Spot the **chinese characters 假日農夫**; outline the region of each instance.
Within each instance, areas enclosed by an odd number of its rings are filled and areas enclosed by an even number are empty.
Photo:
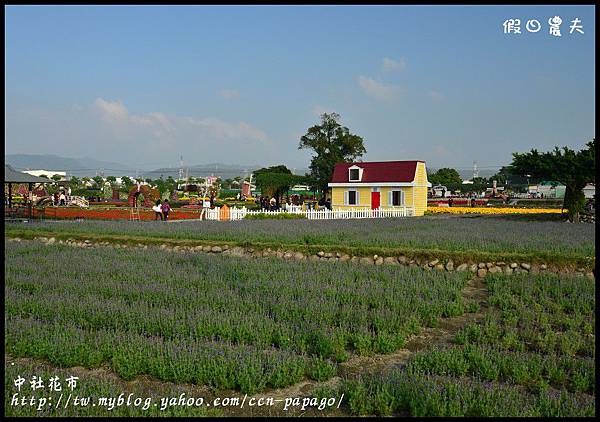
[[[521,27],[521,19],[515,18],[504,20],[503,25],[503,30],[504,34],[522,34]],[[548,34],[555,37],[562,37],[561,26],[563,22],[562,18],[559,16],[555,16],[548,19]],[[528,19],[525,24],[526,31],[530,33],[537,33],[542,29],[542,25],[538,19]],[[577,17],[570,21],[571,25],[569,27],[569,34],[576,32],[580,34],[584,34],[582,20]]]

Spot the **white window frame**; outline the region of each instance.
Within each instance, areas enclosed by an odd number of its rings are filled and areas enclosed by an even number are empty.
[[[356,206],[360,205],[360,190],[351,189],[349,190],[344,191],[344,205],[349,206]],[[356,203],[354,204],[350,204],[349,201],[349,192],[352,192],[350,191],[355,192],[355,197]]]
[[[348,178],[349,182],[359,182],[362,180],[363,170],[362,168],[356,165],[354,165],[348,168]],[[351,176],[351,171],[353,170],[358,170],[358,179],[352,179]]]
[[[388,190],[388,206],[393,207],[404,207],[405,205],[405,191],[400,188],[395,188]],[[400,204],[398,205],[394,205],[393,202],[393,192],[399,192],[400,194]]]

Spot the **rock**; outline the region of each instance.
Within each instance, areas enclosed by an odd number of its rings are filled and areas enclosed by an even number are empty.
[[[231,248],[230,247],[230,246],[226,244],[227,245],[223,245],[223,251],[225,251]]]
[[[278,258],[282,258],[284,254],[283,251],[279,250],[277,250],[276,253],[276,255]]]
[[[249,248],[245,251],[248,251],[246,252],[250,254],[254,253],[254,249],[253,248]]]
[[[487,275],[487,270],[484,268],[479,268],[477,271],[477,276],[480,277],[485,277],[486,273]]]
[[[180,250],[180,246],[176,246],[172,249],[175,251],[179,251]]]
[[[341,256],[342,255],[338,252],[336,252],[335,256],[337,257],[335,258],[340,258]]]
[[[243,256],[245,253],[243,248],[241,247],[235,247],[229,250],[229,251],[231,255],[238,256]]]
[[[505,266],[504,269],[504,273],[508,275],[512,274],[513,273],[513,269],[509,266]]]
[[[492,269],[490,268],[494,267],[494,264],[490,262],[488,262],[487,264],[486,262],[486,268],[488,269]]]
[[[586,276],[591,279],[594,279],[595,277],[593,272],[589,272],[585,274],[587,275]]]
[[[498,273],[502,272],[502,268],[497,266],[493,266],[493,267],[489,269],[489,273]]]
[[[334,257],[333,253],[329,252],[328,252],[326,253],[325,253],[324,257],[328,259],[332,258],[333,257]]]
[[[545,264],[541,264],[540,266],[540,270],[545,271],[543,270],[547,270],[547,265]]]
[[[405,265],[408,263],[408,258],[405,256],[399,256],[397,259],[400,264]]]
[[[484,263],[479,263],[478,266],[479,269],[483,269],[486,268],[486,264]]]
[[[437,259],[435,259],[429,262],[429,266],[434,267],[439,263],[439,260]]]
[[[305,258],[304,254],[300,253],[302,252],[297,252],[295,253],[294,253],[293,257],[295,258],[293,259],[300,260],[304,260]]]
[[[366,257],[361,257],[360,259],[360,263],[363,264],[373,264],[373,259]]]
[[[452,260],[451,260],[447,262],[445,267],[447,271],[453,271],[454,269],[454,264]]]
[[[358,263],[360,262],[360,258],[356,256],[352,256],[350,260],[350,262],[354,263]]]
[[[444,265],[440,263],[436,265],[433,268],[437,270],[444,270]]]
[[[322,251],[319,251],[317,254],[318,257],[322,257],[326,254]]]
[[[348,254],[344,254],[340,257],[340,261],[345,262],[350,260],[351,258]]]
[[[476,264],[472,264],[470,267],[470,271],[474,273],[477,271],[478,267],[478,265]]]
[[[414,262],[410,262],[409,265],[409,267],[414,267],[412,268],[417,267],[419,266]],[[427,268],[429,268],[428,265]]]
[[[396,258],[392,257],[385,257],[383,261],[385,264],[392,265],[398,265],[398,262]]]
[[[527,263],[521,263],[521,267],[526,270],[529,271],[531,269],[531,265]]]
[[[214,246],[211,248],[211,252],[216,253],[220,253],[222,252],[222,248],[218,246]]]
[[[56,239],[53,237],[51,237],[48,241],[47,243],[50,244],[52,244],[56,242]],[[20,238],[15,238],[14,240],[18,242],[19,240],[20,242]]]
[[[428,271],[432,271],[432,268],[426,263],[422,265],[422,267],[423,269]]]
[[[293,254],[289,252],[286,252],[283,256],[284,259],[289,259],[293,257]]]
[[[518,264],[516,263],[511,263],[510,266],[511,269],[514,269],[518,267]]]
[[[385,262],[384,261],[383,257],[377,257],[374,261],[376,265],[381,265]]]
[[[464,263],[462,264],[460,264],[456,269],[456,271],[458,271],[462,272],[468,270],[469,267],[468,264]]]
[[[502,267],[506,265],[506,263],[502,262],[496,262],[496,265],[500,267]]]
[[[310,261],[318,261],[320,259],[318,255],[311,255],[309,258]]]

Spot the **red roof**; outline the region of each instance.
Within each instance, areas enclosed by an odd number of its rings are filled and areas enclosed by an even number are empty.
[[[412,160],[414,161],[396,161],[374,162],[337,163],[334,169],[331,183],[350,183],[348,169],[355,165],[363,169],[362,178],[360,182],[351,182],[354,183],[366,183],[389,182],[413,182],[415,176],[417,163],[422,161]]]

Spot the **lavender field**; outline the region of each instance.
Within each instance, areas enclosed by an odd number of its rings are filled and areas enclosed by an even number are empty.
[[[110,248],[83,249],[60,245],[49,247],[37,242],[5,243],[5,348],[9,355],[42,359],[60,367],[84,366],[90,368],[107,365],[125,380],[145,373],[163,381],[208,385],[218,389],[235,389],[249,393],[291,385],[305,378],[322,381],[336,375],[336,365],[352,356],[393,352],[404,345],[407,337],[428,326],[436,326],[440,318],[465,314],[466,308],[460,292],[470,276],[465,273],[424,272],[417,268],[359,266],[348,263],[287,262],[276,259],[245,260],[228,257],[168,252],[157,249],[120,251]]]
[[[400,370],[385,374],[372,374],[356,379],[348,379],[340,389],[348,395],[352,413],[356,415],[382,415],[401,414],[415,416],[525,416],[566,417],[595,415],[595,284],[583,278],[552,275],[526,275],[510,276],[493,274],[486,278],[491,308],[481,322],[467,325],[455,335],[453,345],[446,347],[434,347],[419,352]]]
[[[284,245],[308,245],[429,249],[459,252],[477,252],[551,254],[569,257],[595,257],[595,233],[593,224],[573,224],[557,221],[531,221],[497,217],[469,218],[452,216],[397,219],[372,219],[312,221],[308,220],[246,220],[230,222],[204,221],[191,221],[164,223],[158,222],[94,221],[77,222],[71,221],[34,223],[25,225],[9,224],[5,229],[5,234],[17,234],[24,231],[38,233],[96,234],[236,242],[241,243],[264,243]]]

